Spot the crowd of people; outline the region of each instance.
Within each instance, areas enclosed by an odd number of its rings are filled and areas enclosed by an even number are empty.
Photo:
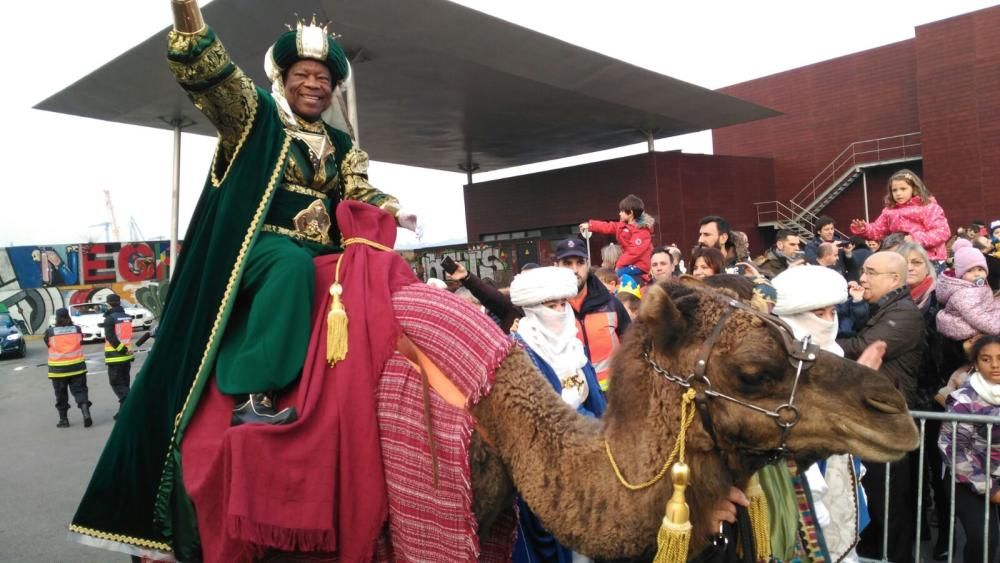
[[[640,198],[630,194],[619,203],[619,221],[589,220],[578,225],[582,238],[570,237],[556,245],[553,266],[524,265],[509,289],[497,288],[460,267],[448,276],[468,299],[478,304],[531,351],[533,359],[568,404],[581,409],[581,400],[606,391],[612,380],[608,361],[641,304],[645,286],[687,277],[715,286],[747,288],[751,303],[786,320],[800,338],[808,334],[822,348],[855,360],[874,342],[885,342],[885,351],[879,371],[892,380],[912,409],[998,415],[1000,406],[1000,220],[970,224],[952,231],[943,209],[915,173],[903,169],[889,178],[883,212],[871,223],[855,218],[843,234],[832,217],[818,217],[811,235],[779,229],[772,246],[753,259],[745,233],[733,230],[723,217],[711,214],[699,222],[698,243],[686,257],[677,245],[655,246],[654,218],[647,213]],[[948,553],[950,480],[956,480],[956,512],[966,534],[965,561],[982,561],[984,494],[1000,505],[1000,446],[994,446],[990,473],[985,475],[987,444],[983,427],[962,422],[955,434],[931,421],[928,426],[925,461],[916,452],[888,467],[890,473],[888,497],[884,488],[886,464],[866,464],[849,456],[835,456],[806,470],[829,547],[841,559],[882,558],[883,534],[888,536],[887,553],[891,561],[911,562],[917,533],[927,540],[934,535],[927,523],[937,527],[933,556],[942,560]],[[831,510],[822,507],[824,498],[844,498],[847,475],[866,476],[864,492],[857,491],[855,525],[846,525],[835,501]],[[590,233],[612,235],[615,240],[600,250],[600,264],[588,264],[587,246]],[[1000,535],[996,508],[990,511],[990,552],[994,558]],[[916,531],[917,496],[924,495],[925,530]],[[925,491],[917,491],[918,464],[927,463]],[[571,271],[577,283],[573,293],[560,269]],[[948,475],[953,448],[959,455],[954,475]],[[884,531],[882,515],[887,506],[893,516]],[[535,287],[529,299],[523,296],[528,285]],[[601,408],[582,410],[599,417]],[[538,529],[524,537],[537,539]]]
[[[159,329],[159,340],[130,389],[131,324],[114,299],[105,323],[105,361],[121,410],[69,530],[76,541],[138,556],[184,560],[233,560],[218,555],[227,549],[337,551],[342,559],[371,560],[386,516],[377,509],[388,499],[372,467],[379,466],[373,385],[390,354],[388,313],[392,291],[416,278],[404,265],[392,272],[375,251],[391,251],[396,225],[419,232],[417,217],[367,181],[368,156],[357,144],[351,117],[351,69],[346,53],[322,25],[301,20],[269,46],[264,69],[271,88],[260,88],[233,62],[194,0],[171,0],[175,26],[167,33],[169,71],[219,133],[218,147],[185,242]],[[885,350],[879,367],[915,409],[940,405],[955,412],[995,414],[1000,404],[1000,355],[995,298],[1000,222],[964,227],[953,237],[944,212],[915,173],[903,170],[890,178],[884,211],[871,223],[856,218],[850,225],[851,238],[840,234],[831,218],[820,218],[805,246],[799,232],[779,231],[774,247],[752,260],[747,236],[714,214],[699,221],[698,244],[685,262],[677,245],[656,247],[655,223],[640,198],[629,194],[619,204],[618,221],[589,220],[578,225],[583,236],[557,242],[552,265],[527,264],[503,291],[453,263],[447,276],[520,344],[563,402],[584,416],[601,417],[614,382],[611,360],[642,303],[643,287],[685,276],[707,286],[727,288],[756,308],[780,316],[798,338],[810,338],[823,349],[868,364],[873,343]],[[911,562],[914,528],[916,457],[907,457],[892,466],[888,498],[877,485],[861,491],[858,476],[881,484],[883,466],[836,455],[806,469],[816,517],[833,560],[880,556],[882,511],[890,499],[895,513],[887,531],[891,561]],[[956,501],[967,537],[966,562],[979,561],[977,535],[989,523],[993,546],[998,535],[995,510],[976,521],[975,504],[999,498],[1000,463],[986,464],[991,443],[977,427],[961,424],[955,435],[941,433],[939,457],[958,454]],[[66,426],[71,391],[88,427],[91,422],[79,331],[63,311],[47,338],[60,428]],[[587,557],[559,544],[522,501],[513,561],[586,561]],[[317,385],[308,414],[316,424],[282,428],[300,417],[287,392],[301,379]],[[325,329],[316,334],[310,319],[318,298],[316,276],[333,274]],[[798,534],[772,535],[773,558],[784,561],[806,559]],[[615,244],[601,252],[600,269],[589,262],[589,233],[613,235]],[[748,496],[735,489],[710,515],[729,521]],[[762,486],[788,489],[789,474],[776,465],[759,477]],[[947,502],[943,478],[935,480],[931,499],[938,512]],[[199,519],[210,529],[210,511],[227,523],[202,536]],[[286,435],[301,432],[278,448],[252,447]],[[307,361],[322,343],[326,357]],[[365,557],[347,556],[352,541]],[[963,346],[969,348],[971,363],[959,360]],[[299,503],[303,493],[316,495],[317,502]],[[210,488],[207,474],[228,485]],[[341,397],[358,398],[357,405],[340,404]],[[329,470],[349,454],[351,463]],[[778,523],[772,530],[798,530]]]

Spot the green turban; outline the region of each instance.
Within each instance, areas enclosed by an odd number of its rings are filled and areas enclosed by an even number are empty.
[[[324,64],[330,70],[334,83],[346,79],[349,72],[349,65],[344,51],[322,27],[315,25],[304,25],[300,23],[296,30],[283,33],[272,47],[269,54],[271,63],[278,72],[283,73],[289,69],[295,62],[305,59],[316,60]]]

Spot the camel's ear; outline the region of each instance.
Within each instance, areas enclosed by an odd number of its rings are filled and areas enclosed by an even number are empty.
[[[675,305],[664,287],[657,283],[646,288],[642,298],[638,316],[640,321],[651,329],[655,344],[668,348],[675,344],[685,332],[683,328],[684,318]]]

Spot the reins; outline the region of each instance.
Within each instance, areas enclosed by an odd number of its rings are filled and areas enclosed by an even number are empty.
[[[653,358],[649,348],[643,354],[643,358],[655,373],[667,381],[686,389],[682,405],[681,430],[672,452],[659,472],[650,480],[637,485],[628,482],[621,473],[612,453],[609,442],[605,439],[606,453],[620,483],[630,490],[639,490],[653,485],[665,475],[678,450],[678,443],[683,442],[695,411],[687,409],[692,400],[715,449],[719,449],[717,437],[709,408],[711,399],[722,399],[771,418],[781,430],[780,444],[777,448],[766,450],[749,450],[762,453],[771,459],[778,459],[788,453],[787,441],[790,431],[801,420],[801,413],[795,405],[797,389],[801,375],[813,365],[818,356],[818,346],[812,344],[808,335],[802,340],[795,339],[792,329],[782,320],[772,315],[762,313],[734,299],[723,299],[729,308],[720,316],[706,340],[701,344],[692,372],[686,376],[677,375],[659,365]],[[747,311],[763,321],[768,327],[777,331],[796,373],[788,400],[774,409],[769,409],[732,396],[715,389],[706,373],[710,356],[730,317],[737,310]]]

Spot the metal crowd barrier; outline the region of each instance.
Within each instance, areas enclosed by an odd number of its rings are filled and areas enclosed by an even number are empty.
[[[918,563],[925,559],[921,549],[921,530],[923,513],[925,461],[927,452],[926,427],[928,420],[941,421],[941,432],[950,431],[954,447],[958,423],[970,423],[986,426],[987,451],[992,450],[993,432],[993,425],[1000,425],[1000,417],[924,411],[910,411],[918,423],[920,434],[920,441],[916,488],[917,500],[915,517],[916,521],[914,547],[914,558]],[[949,493],[949,526],[947,522],[938,522],[938,534],[947,526],[948,534],[948,544],[947,563],[952,563],[956,560],[955,545],[956,510],[955,503],[956,482],[955,476],[956,450],[953,446],[950,460],[941,460],[950,466]],[[882,516],[882,559],[859,558],[865,562],[888,562],[888,527],[892,502],[889,495],[890,491],[891,464],[886,463],[884,489],[885,497],[885,510]],[[988,491],[984,497],[982,561],[990,562],[989,553],[990,509],[997,510],[991,505]],[[984,470],[988,480],[991,470],[991,455],[986,455]],[[937,436],[932,440],[932,447],[937,447]],[[867,488],[877,484],[861,482]],[[895,517],[906,518],[905,514],[896,514]],[[873,521],[878,515],[871,514]]]

